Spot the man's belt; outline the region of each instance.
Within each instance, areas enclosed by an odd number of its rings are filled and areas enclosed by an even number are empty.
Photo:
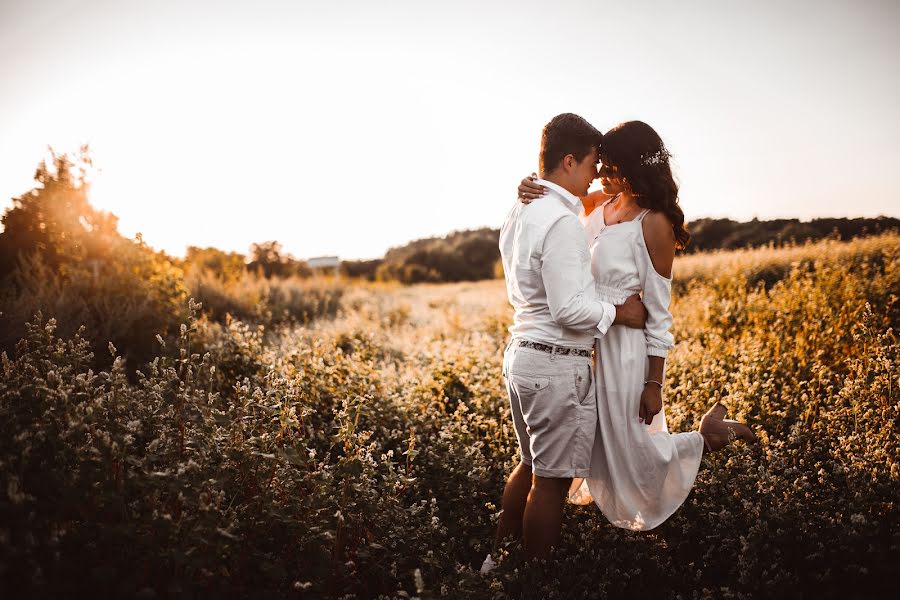
[[[515,346],[530,348],[556,355],[567,355],[583,357],[592,357],[592,350],[571,348],[540,343],[522,339],[515,341]]]

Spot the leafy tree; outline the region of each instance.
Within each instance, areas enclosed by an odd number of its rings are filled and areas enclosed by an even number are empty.
[[[212,247],[203,248],[188,246],[184,263],[185,271],[208,272],[225,281],[235,281],[241,278],[246,271],[246,260],[244,255],[234,252],[225,252]]]
[[[111,342],[134,367],[158,351],[157,334],[165,336],[176,330],[185,315],[186,295],[183,272],[166,254],[156,252],[140,239],[130,240],[117,233],[117,217],[94,209],[89,202],[89,187],[86,176],[92,165],[88,146],[83,146],[75,157],[50,151],[51,157],[38,166],[35,176],[37,187],[15,199],[2,218],[4,230],[0,236],[0,267],[4,283],[0,298],[0,348],[10,349],[14,341],[24,333],[24,325],[38,312],[56,318],[60,332],[71,335],[82,325],[88,326],[97,366],[106,366],[111,360],[107,347]]]
[[[344,276],[351,278],[360,278],[369,281],[375,281],[378,268],[383,262],[381,259],[376,259],[372,260],[341,261],[341,271]]]
[[[92,166],[89,148],[86,144],[75,157],[57,153],[50,148],[50,159],[44,161],[38,166],[34,177],[38,186],[13,200],[13,204],[1,218],[5,229],[0,235],[0,277],[6,277],[14,270],[18,259],[24,255],[39,253],[45,263],[52,268],[59,268],[65,263],[98,261],[108,254],[118,238],[116,217],[109,213],[95,210],[88,201],[89,187],[86,176]]]
[[[390,249],[386,254],[384,260],[377,270],[377,277],[382,280],[398,280],[405,283],[414,283],[426,281],[468,281],[493,278],[494,274],[494,263],[499,257],[498,239],[500,231],[487,228],[474,230],[455,232],[441,238],[429,238],[414,241],[402,247]]]
[[[254,272],[260,272],[267,278],[284,278],[293,276],[306,277],[311,276],[311,271],[304,261],[297,260],[288,254],[283,253],[281,244],[276,241],[268,241],[251,245],[251,262],[247,265],[248,269]]]

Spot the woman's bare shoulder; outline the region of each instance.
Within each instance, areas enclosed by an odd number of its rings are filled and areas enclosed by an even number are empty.
[[[659,274],[667,278],[671,277],[676,241],[672,224],[669,218],[661,211],[650,211],[644,218],[642,222],[643,238],[655,270]]]
[[[663,211],[659,210],[651,209],[644,218],[644,224],[653,228],[662,228],[664,227],[671,228],[673,225],[670,219]]]
[[[651,237],[657,240],[663,241],[675,240],[673,225],[671,221],[664,212],[656,210],[651,210],[644,218],[642,224],[645,239],[649,242]]]

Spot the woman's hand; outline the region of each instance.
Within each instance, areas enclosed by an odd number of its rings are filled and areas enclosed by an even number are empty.
[[[526,204],[530,204],[533,200],[541,197],[547,193],[547,188],[534,182],[537,176],[534,172],[530,176],[523,179],[518,188],[518,197],[520,201]]]
[[[639,420],[646,425],[650,425],[655,415],[661,411],[662,407],[662,391],[660,387],[654,383],[646,383],[641,395],[639,413]]]

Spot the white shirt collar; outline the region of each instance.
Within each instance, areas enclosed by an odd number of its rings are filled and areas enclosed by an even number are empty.
[[[576,196],[561,186],[552,182],[540,178],[536,178],[535,183],[542,185],[557,193],[572,206],[569,207],[576,212],[579,212],[582,208],[582,204],[580,198]]]

